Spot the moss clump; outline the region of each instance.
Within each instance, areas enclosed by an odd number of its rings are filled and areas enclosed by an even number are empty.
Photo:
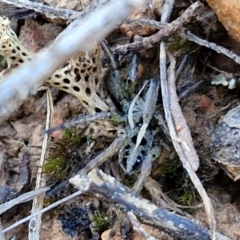
[[[63,140],[68,141],[68,144],[71,144],[75,146],[79,146],[81,142],[81,138],[78,135],[74,129],[70,128],[67,129],[66,128],[63,134]]]
[[[64,156],[53,156],[53,155],[49,157],[46,162],[43,166],[44,172],[49,173],[61,171],[66,167],[66,160]]]
[[[196,199],[196,193],[190,186],[188,187],[187,187],[183,189],[182,190],[182,194],[177,197],[178,202],[183,205],[190,206],[193,204]]]
[[[132,188],[133,187],[136,180],[136,177],[132,176],[125,176],[123,180],[122,179],[122,184],[128,187],[128,188]]]
[[[75,156],[73,152],[76,147],[80,146],[81,140],[80,138],[73,129],[66,129],[64,132],[63,137],[62,139],[52,143],[50,147],[49,155],[48,156],[43,166],[44,172],[47,173],[51,174],[51,181],[55,182],[63,180],[68,176],[74,167],[74,161]]]
[[[196,45],[192,42],[183,37],[175,35],[171,37],[168,40],[169,51],[172,52],[170,53],[176,57],[177,57],[181,56],[187,53],[189,53],[195,50],[196,49]]]
[[[172,178],[179,178],[181,175],[183,170],[180,162],[179,159],[174,157],[173,159],[168,159],[162,164],[161,164],[155,168],[154,168],[153,172],[153,176],[157,177],[158,178],[159,176],[166,175]]]
[[[103,217],[98,214],[96,215],[94,215],[92,219],[93,224],[95,229],[96,229],[96,231],[100,233],[100,234],[106,230],[109,229],[110,225],[109,221],[107,217]]]

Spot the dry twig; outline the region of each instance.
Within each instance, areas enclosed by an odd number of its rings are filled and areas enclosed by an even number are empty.
[[[87,173],[93,169],[100,166],[101,165],[120,150],[123,146],[126,139],[126,134],[124,133],[114,140],[108,148],[104,151],[89,162],[84,168],[79,171],[79,173]]]
[[[167,26],[167,24],[159,22],[155,20],[147,19],[143,19],[139,18],[141,19],[127,19],[122,23],[131,24],[131,27],[143,26],[146,27],[152,27],[157,29],[161,29]]]
[[[146,200],[138,197],[130,192],[124,185],[120,184],[117,180],[110,176],[95,168],[88,175],[81,173],[70,179],[70,183],[71,183],[81,191],[86,192],[92,194],[100,194],[104,196],[107,200],[116,205],[124,212],[133,212],[137,216],[138,216],[141,222],[162,229],[174,237],[189,240],[199,239],[206,240],[210,240],[210,235],[207,229],[205,229],[192,222],[186,218],[180,216],[172,213],[162,208],[159,208],[153,204]]]
[[[236,62],[238,64],[240,64],[240,57],[238,55],[231,51],[227,49],[212,42],[208,42],[207,40],[202,39],[198,37],[189,31],[187,30],[183,32],[183,34],[187,39],[196,43],[200,45],[211,49],[230,58]]]
[[[9,18],[17,19],[28,18],[34,16],[36,13],[32,10],[27,9],[23,8],[19,8],[11,4],[4,3],[3,1],[0,1],[0,16],[3,16]]]
[[[14,199],[11,200],[1,205],[0,206],[0,214],[4,213],[5,212],[15,206],[21,203],[28,201],[32,199],[36,196],[42,194],[50,189],[49,187],[44,187],[46,188],[43,188],[31,191],[23,194]]]
[[[97,121],[106,119],[114,117],[112,113],[108,112],[103,112],[99,113],[90,115],[83,115],[77,116],[70,120],[65,121],[64,123],[58,126],[50,128],[44,131],[44,134],[49,134],[55,131],[60,130],[64,130],[62,129],[73,127],[79,124],[85,124],[93,121]],[[119,115],[116,116],[120,119],[122,117]]]
[[[203,4],[198,1],[194,3],[181,15],[181,16],[169,24],[168,24],[163,28],[155,34],[149,37],[146,37],[141,40],[143,41],[139,41],[127,44],[121,46],[117,46],[113,51],[114,54],[117,55],[119,54],[124,55],[134,51],[135,52],[145,49],[147,49],[152,48],[155,44],[159,42],[165,38],[171,35],[179,29],[185,24],[189,22],[193,16],[196,16],[202,8]]]

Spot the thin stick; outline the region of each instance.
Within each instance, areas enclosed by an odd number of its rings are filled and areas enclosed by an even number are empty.
[[[58,126],[54,127],[48,129],[43,132],[45,134],[49,134],[53,132],[58,130],[62,130],[66,128],[69,128],[75,126],[79,124],[85,124],[94,121],[103,120],[112,117],[113,114],[109,112],[103,112],[99,113],[90,115],[82,115],[74,117],[74,118],[64,122],[64,123]]]
[[[87,173],[93,169],[100,166],[101,165],[120,150],[124,144],[126,138],[126,134],[122,134],[122,135],[115,139],[112,143],[106,150],[101,153],[96,157],[89,162],[84,168],[79,171],[80,174],[82,172]]]
[[[193,16],[196,16],[199,12],[199,11],[203,6],[203,4],[198,1],[194,3],[178,18],[159,31],[155,34],[149,37],[145,37],[142,41],[139,41],[127,44],[121,46],[117,46],[114,50],[113,48],[113,52],[115,55],[122,54],[120,55],[125,55],[131,52],[136,52],[141,50],[146,49],[152,48],[155,44],[159,42],[165,38],[171,35],[179,29],[185,24],[189,22]]]
[[[15,206],[21,203],[29,201],[34,197],[43,193],[49,190],[50,189],[49,187],[45,187],[37,190],[33,190],[29,192],[23,194],[14,199],[11,200],[1,205],[0,206],[0,214],[4,213],[5,212]]]
[[[240,64],[240,56],[239,56],[233,52],[227,49],[212,42],[208,42],[207,40],[202,39],[198,37],[189,31],[187,30],[183,32],[183,34],[187,39],[196,43],[202,46],[204,46],[213,50],[230,58],[236,62],[238,64]]]
[[[2,229],[2,233],[8,232],[9,231],[26,222],[39,215],[40,214],[42,214],[52,209],[53,208],[58,206],[65,202],[66,202],[82,194],[82,191],[78,191],[74,193],[54,203],[45,208],[44,208],[39,211],[32,214],[27,217],[20,220],[8,227],[3,230]]]
[[[130,24],[131,24],[131,27],[143,26],[146,27],[153,27],[157,29],[161,29],[167,26],[167,24],[159,22],[155,20],[149,19],[139,18],[141,19],[127,19],[123,21],[123,23]]]

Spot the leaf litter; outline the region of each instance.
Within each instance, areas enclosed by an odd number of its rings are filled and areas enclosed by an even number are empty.
[[[36,188],[36,179],[52,189],[43,195],[29,197],[41,200],[33,204],[35,216],[29,223],[29,239],[36,237],[51,239],[94,238],[105,239],[103,234],[106,230],[110,235],[127,235],[129,239],[170,239],[177,237],[184,239],[193,239],[191,233],[196,232],[204,239],[238,239],[239,235],[238,223],[239,205],[238,186],[222,169],[221,161],[215,160],[211,152],[219,149],[210,148],[211,137],[218,120],[238,104],[238,71],[222,70],[214,66],[211,56],[216,49],[236,61],[237,55],[211,43],[214,39],[217,31],[207,32],[207,28],[220,30],[223,37],[226,33],[217,21],[210,22],[208,27],[196,13],[202,14],[211,10],[197,1],[190,6],[187,1],[178,2],[166,1],[163,9],[170,10],[172,3],[173,11],[170,23],[160,23],[158,19],[162,8],[156,8],[154,3],[147,5],[122,24],[120,28],[107,37],[107,45],[113,57],[110,64],[109,57],[99,46],[85,55],[73,56],[71,64],[64,64],[54,75],[55,81],[48,81],[48,96],[52,93],[52,102],[47,101],[47,95],[44,89],[27,99],[21,107],[10,116],[9,120],[2,123],[0,136],[1,160],[1,183],[0,190],[5,193],[1,199],[3,228],[11,228],[3,234],[8,238],[14,236],[18,239],[26,239],[28,229],[10,226],[16,221],[29,216],[31,201],[17,206],[17,200],[25,194]],[[16,19],[12,21],[11,26],[15,22],[20,30],[20,41],[16,46],[32,47],[26,51],[32,53],[49,44],[66,24],[65,20],[46,18],[42,7],[34,18]],[[173,125],[176,132],[174,136],[169,131],[165,121],[163,101],[166,96],[158,90],[160,70],[162,81],[165,68],[157,62],[160,55],[160,62],[163,48],[170,54],[166,55],[165,67],[168,72],[168,81],[178,71],[176,82],[168,82],[171,98],[175,87],[180,100],[178,109],[173,107],[179,99],[170,100],[170,108],[173,115],[183,112],[182,116],[173,117]],[[185,172],[179,160],[182,156],[174,144],[182,144],[183,154],[195,154],[197,161],[190,163],[193,173],[201,180],[204,189],[212,201],[204,209],[201,198],[196,191],[199,187],[189,172]],[[25,59],[15,55],[20,49],[13,49],[10,56],[11,62],[1,50],[3,62],[7,60],[7,68],[1,73],[3,78]],[[234,81],[233,89],[211,83],[219,74],[219,70]],[[79,11],[79,6],[60,2],[48,2],[50,8],[63,7],[71,13]],[[182,220],[183,230],[174,231],[168,223],[171,215],[174,223]],[[151,224],[155,229],[161,228],[164,232],[154,231],[142,226],[150,218]],[[45,131],[51,135],[43,135],[47,112],[46,105],[51,127]],[[80,190],[73,200],[68,200],[75,190],[69,181]],[[43,137],[45,136],[46,154],[41,153]],[[24,206],[13,220],[11,212]],[[104,218],[107,223],[105,228],[98,228]],[[138,60],[131,62],[131,58],[138,52]],[[4,204],[13,202],[12,209],[6,208]],[[185,127],[191,131],[186,135],[182,135]],[[172,55],[176,60],[176,70],[171,67],[174,61]],[[225,64],[232,65],[232,60],[228,58]],[[81,213],[82,218],[73,218],[76,214]],[[46,212],[45,214],[37,216],[38,211]],[[45,163],[39,163],[40,154]],[[16,9],[9,8],[14,16]],[[78,230],[73,226],[83,224]],[[58,207],[51,210],[51,203]],[[104,5],[106,1],[95,1]],[[164,41],[161,45],[159,53],[159,41]],[[192,33],[196,34],[200,39],[194,37]],[[198,42],[194,46],[190,41]],[[144,201],[149,198],[150,204]],[[9,209],[6,215],[4,208]],[[143,84],[147,85],[140,91]],[[114,75],[118,78],[109,78]]]

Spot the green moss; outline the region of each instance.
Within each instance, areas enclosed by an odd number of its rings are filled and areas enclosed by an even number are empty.
[[[195,190],[190,187],[186,187],[188,188],[183,189],[182,194],[177,197],[178,202],[183,205],[191,206],[193,204],[196,199],[196,194]]]
[[[69,174],[78,167],[79,162],[79,157],[77,149],[80,147],[81,141],[80,137],[76,133],[75,129],[70,128],[65,130],[63,136],[63,138],[50,144],[50,148],[49,153],[43,165],[43,171],[48,174],[47,175],[49,183],[47,184],[52,184],[57,182],[64,181]]]
[[[137,179],[133,176],[124,176],[126,177],[122,180],[122,184],[128,187],[128,188],[132,188],[133,187],[136,180]]]
[[[196,44],[178,35],[173,35],[172,37],[168,39],[168,45],[170,53],[176,57],[182,56],[184,54],[191,52],[195,49],[196,49]]]
[[[77,135],[75,130],[71,128],[68,128],[67,130],[66,128],[63,134],[63,140],[69,141],[68,142],[68,144],[71,144],[75,146],[79,146],[81,142],[81,138]]]
[[[107,217],[103,217],[99,215],[94,215],[92,221],[95,228],[97,232],[101,233],[100,234],[106,230],[109,229],[110,225],[109,221]]]
[[[182,168],[181,163],[178,158],[174,158],[172,159],[168,159],[162,164],[161,164],[154,169],[153,174],[153,175],[157,177],[163,174],[170,176],[174,178],[176,178],[180,176],[182,171]]]
[[[121,116],[118,114],[112,114],[112,115],[109,120],[112,124],[117,126],[123,122],[124,121],[122,116]]]
[[[48,184],[53,184],[59,181],[64,181],[68,174],[69,174],[68,159],[66,156],[51,155],[46,159],[44,164],[43,165],[43,169],[44,173],[48,174]]]
[[[66,160],[64,156],[50,156],[47,160],[45,164],[44,163],[43,167],[45,173],[50,173],[61,171],[66,167]]]

